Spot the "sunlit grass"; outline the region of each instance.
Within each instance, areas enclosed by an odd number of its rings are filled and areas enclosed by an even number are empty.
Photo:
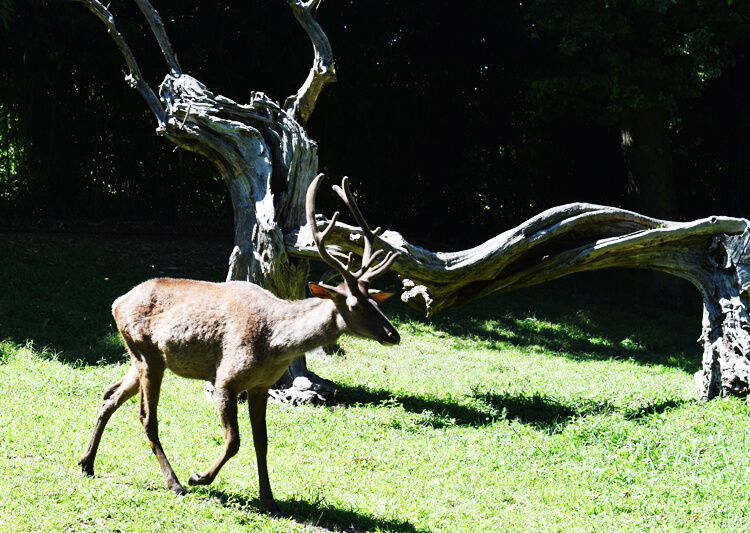
[[[750,421],[744,400],[696,401],[691,377],[699,362],[699,318],[641,306],[631,284],[605,298],[598,295],[609,284],[568,280],[486,300],[426,321],[393,301],[385,308],[402,333],[402,344],[391,348],[345,335],[335,355],[309,361],[310,368],[338,384],[335,404],[328,407],[268,406],[269,468],[276,499],[289,518],[275,521],[257,512],[257,476],[248,416],[239,417],[243,446],[210,487],[192,488],[184,498],[168,493],[137,417],[137,401],[131,400],[114,415],[102,440],[94,478],[82,477],[76,464],[89,435],[104,388],[127,372],[125,353],[109,319],[109,301],[160,267],[152,262],[128,262],[94,247],[70,252],[45,243],[62,264],[72,264],[59,275],[78,287],[78,298],[55,297],[49,307],[25,291],[36,283],[38,294],[49,293],[60,283],[36,271],[29,254],[18,252],[26,267],[0,260],[0,280],[11,289],[0,296],[0,489],[1,531],[184,531],[603,532],[750,531]],[[180,480],[207,466],[220,452],[224,439],[214,406],[205,400],[201,383],[166,375],[159,407],[160,433],[164,447]],[[81,318],[68,327],[45,332],[42,325],[59,322],[59,315]],[[75,264],[98,256],[108,275]],[[103,278],[123,280],[107,294],[96,293]],[[9,309],[32,321],[24,324]],[[34,314],[39,305],[44,319]]]

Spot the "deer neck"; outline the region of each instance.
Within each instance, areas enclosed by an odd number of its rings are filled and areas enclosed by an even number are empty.
[[[278,311],[272,323],[272,332],[270,339],[272,353],[281,356],[298,356],[309,350],[332,343],[343,333],[345,326],[332,301],[309,298],[304,300],[288,302]]]

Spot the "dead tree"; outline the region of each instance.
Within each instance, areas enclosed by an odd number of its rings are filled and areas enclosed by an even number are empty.
[[[747,396],[750,392],[750,338],[747,289],[750,284],[747,220],[718,216],[686,223],[658,220],[620,209],[584,204],[572,204],[551,209],[477,247],[460,252],[437,254],[407,243],[397,232],[386,232],[377,238],[380,247],[402,253],[391,269],[400,276],[405,290],[402,300],[430,315],[493,293],[505,292],[577,272],[613,267],[631,267],[663,271],[689,280],[703,296],[703,368],[696,376],[697,391],[705,399],[732,394]],[[315,52],[313,66],[302,88],[281,106],[261,93],[253,93],[250,103],[240,104],[211,92],[197,80],[182,73],[159,16],[147,0],[136,0],[157,38],[169,70],[158,95],[144,82],[132,53],[116,29],[113,16],[98,0],[75,0],[85,3],[105,24],[129,66],[128,82],[141,93],[157,120],[157,132],[179,146],[203,154],[218,167],[227,185],[234,205],[235,243],[227,279],[249,279],[286,299],[301,298],[308,267],[307,258],[320,259],[312,246],[312,237],[304,227],[304,192],[317,172],[317,146],[303,130],[322,88],[336,77],[330,46],[323,31],[310,14],[320,0],[287,0],[295,16],[311,38]],[[361,230],[338,223],[329,239],[343,251],[361,251]],[[303,357],[290,367],[290,378],[308,375]],[[322,398],[315,390],[302,391],[302,398]],[[317,389],[326,383],[317,378],[310,388]]]

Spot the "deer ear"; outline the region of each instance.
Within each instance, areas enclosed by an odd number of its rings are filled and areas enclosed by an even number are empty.
[[[322,285],[310,281],[309,286],[310,290],[313,296],[323,299],[333,299],[332,291],[328,288]]]
[[[387,299],[395,294],[394,292],[377,292],[373,291],[369,293],[371,297],[377,301],[375,302],[381,303]]]

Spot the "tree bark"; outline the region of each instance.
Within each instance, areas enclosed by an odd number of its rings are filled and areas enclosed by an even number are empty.
[[[740,235],[719,235],[712,241],[708,253],[709,271],[712,275],[703,280],[701,291],[704,303],[702,334],[699,340],[703,346],[703,359],[702,368],[695,376],[696,391],[705,399],[731,395],[746,397],[750,394],[750,325],[748,288],[750,288],[750,233],[746,230]]]
[[[650,216],[674,220],[678,215],[675,180],[672,162],[672,153],[669,140],[668,120],[666,109],[659,107],[633,111],[623,123],[621,129],[621,145],[627,176],[627,196],[628,206],[636,211]]]
[[[385,231],[377,243],[384,249],[402,253],[390,269],[398,274],[404,289],[401,301],[429,315],[460,306],[480,297],[509,291],[555,279],[572,273],[615,267],[640,268],[663,272],[687,280],[698,288],[703,299],[704,311],[703,332],[700,339],[704,349],[703,368],[696,375],[697,394],[706,399],[733,394],[745,397],[750,391],[750,318],[747,314],[750,282],[750,233],[747,219],[715,217],[686,222],[660,220],[617,208],[578,203],[553,208],[475,248],[454,253],[434,253],[409,243],[396,232]],[[348,252],[361,253],[359,229],[339,223],[327,241],[339,248],[332,252],[343,257]],[[311,258],[316,252],[308,231],[304,230],[287,236],[287,244],[292,254]]]

